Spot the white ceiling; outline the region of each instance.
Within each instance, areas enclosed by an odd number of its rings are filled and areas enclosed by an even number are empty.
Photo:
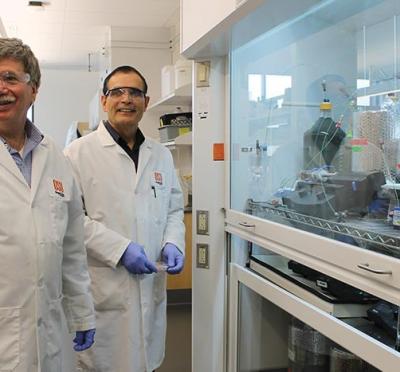
[[[88,53],[98,53],[104,45],[108,26],[137,27],[170,27],[179,11],[179,0],[54,0],[42,1],[45,5],[40,8],[28,6],[28,0],[0,0],[0,27],[2,22],[8,37],[18,37],[31,47],[42,66],[88,66]]]

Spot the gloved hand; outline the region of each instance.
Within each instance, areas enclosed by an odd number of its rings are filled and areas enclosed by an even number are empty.
[[[78,331],[76,332],[76,336],[73,340],[73,341],[75,345],[73,347],[75,351],[82,351],[87,349],[91,347],[94,342],[95,329],[90,329],[88,330],[82,331]]]
[[[167,272],[170,274],[177,274],[181,272],[183,268],[184,264],[184,257],[182,253],[174,244],[170,243],[166,243],[162,251],[162,260],[168,265]]]
[[[390,200],[388,199],[376,197],[368,206],[368,212],[373,215],[378,216],[385,216],[388,214],[389,204]]]
[[[148,274],[157,272],[157,269],[154,263],[149,260],[146,255],[142,246],[136,243],[131,242],[128,246],[121,258],[121,262],[131,274]]]

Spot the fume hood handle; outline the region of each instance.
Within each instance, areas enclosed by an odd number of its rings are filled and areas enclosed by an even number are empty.
[[[392,275],[392,271],[390,270],[385,270],[372,268],[368,263],[364,263],[366,264],[360,264],[356,266],[361,269],[375,274],[384,275]]]
[[[250,224],[246,222],[239,222],[239,226],[240,225],[247,228],[254,228],[255,226],[255,224]]]

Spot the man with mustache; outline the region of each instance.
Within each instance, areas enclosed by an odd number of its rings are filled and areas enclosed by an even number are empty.
[[[0,259],[0,370],[23,372],[29,371],[62,372],[62,311],[64,311],[70,331],[76,331],[74,350],[83,351],[93,344],[95,320],[92,298],[89,291],[89,278],[84,241],[82,201],[70,167],[62,153],[48,137],[43,135],[35,125],[27,119],[27,112],[37,96],[41,75],[37,59],[29,47],[17,39],[0,38]]]

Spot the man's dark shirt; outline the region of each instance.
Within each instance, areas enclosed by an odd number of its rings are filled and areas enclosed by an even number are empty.
[[[139,155],[139,151],[141,144],[145,141],[145,137],[138,127],[134,141],[134,146],[131,150],[123,138],[119,134],[111,125],[108,121],[104,121],[105,127],[109,133],[115,141],[128,155],[133,161],[137,172],[138,167]]]

